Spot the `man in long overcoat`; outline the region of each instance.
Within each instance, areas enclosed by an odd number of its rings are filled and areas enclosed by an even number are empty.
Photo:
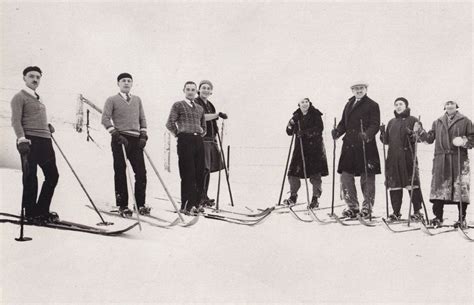
[[[332,130],[332,136],[334,140],[344,135],[343,140],[343,145],[338,166],[338,173],[341,174],[341,195],[348,207],[343,212],[343,217],[355,217],[359,211],[359,205],[354,177],[360,176],[361,187],[364,199],[362,209],[360,212],[363,217],[367,217],[374,203],[375,193],[375,175],[380,173],[380,163],[379,156],[376,144],[375,136],[379,130],[380,120],[380,114],[379,105],[367,96],[367,90],[368,84],[364,82],[357,82],[351,88],[354,95],[350,98],[345,107],[340,121],[336,128]]]

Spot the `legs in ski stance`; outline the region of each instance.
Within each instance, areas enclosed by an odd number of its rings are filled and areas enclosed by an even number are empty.
[[[446,202],[441,200],[437,200],[433,202],[433,205],[432,210],[435,217],[432,221],[433,226],[439,226],[443,224],[444,206]],[[466,216],[468,203],[463,203],[462,206],[462,218],[463,226],[466,226]],[[460,207],[458,203],[457,205],[458,213],[461,213]],[[455,224],[455,226],[459,226],[459,216],[458,219]]]
[[[209,198],[207,193],[208,191],[210,180],[211,169],[212,161],[212,154],[214,147],[216,143],[212,141],[206,141],[206,139],[203,143],[204,153],[204,162],[203,183],[203,187],[200,204],[204,206],[208,206],[212,207],[215,203],[214,202],[215,200]]]
[[[309,206],[311,209],[319,207],[318,199],[321,195],[322,191],[322,185],[321,174],[319,173],[310,176],[309,179],[312,186],[312,198],[311,202]],[[295,204],[298,196],[297,193],[301,186],[301,178],[293,176],[288,176],[288,180],[290,185],[290,197],[286,200],[287,204],[292,205],[290,204]]]
[[[390,198],[392,206],[393,212],[389,217],[391,221],[401,220],[401,210],[403,195],[403,189],[391,189],[390,192]],[[413,191],[413,196],[411,190],[408,190],[409,194],[412,198],[413,204],[413,211],[414,211],[413,215],[410,215],[411,219],[415,221],[420,221],[423,219],[423,215],[421,211],[423,200],[422,194],[420,188],[415,188]]]
[[[342,172],[341,176],[341,191],[342,199],[346,202],[347,206],[346,210],[343,212],[343,216],[348,217],[355,217],[359,211],[359,203],[358,201],[354,175],[346,172]],[[375,174],[370,174],[366,175],[362,173],[360,179],[361,187],[364,199],[361,213],[363,217],[368,216],[370,207],[373,207],[375,195]]]
[[[146,186],[147,182],[146,171],[144,160],[143,150],[138,147],[139,139],[136,137],[124,135],[128,139],[128,144],[125,150],[127,159],[129,160],[134,173],[135,173],[135,185],[134,183],[135,197],[140,214],[150,214],[150,208],[145,205]],[[131,216],[132,212],[128,207],[128,201],[129,197],[127,185],[126,166],[125,158],[123,152],[122,145],[112,141],[111,145],[113,157],[114,176],[116,205],[123,216]]]
[[[54,222],[60,219],[55,212],[50,212],[50,206],[54,191],[59,179],[59,175],[56,163],[55,154],[52,145],[51,139],[36,137],[31,137],[27,137],[31,142],[31,150],[27,157],[27,161],[28,165],[27,172],[23,185],[23,192],[22,199],[25,210],[25,214],[26,218],[33,220]],[[37,201],[38,188],[37,171],[38,165],[43,172],[45,179],[41,188],[40,194]]]
[[[202,139],[200,135],[179,134],[178,137],[178,156],[179,160],[178,162],[181,181],[181,211],[188,213],[193,209],[191,208],[199,209],[199,203],[202,192],[204,168],[204,151]]]

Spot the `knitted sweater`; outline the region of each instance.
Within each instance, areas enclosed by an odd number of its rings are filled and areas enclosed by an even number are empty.
[[[166,124],[166,128],[176,137],[179,133],[197,133],[203,136],[206,134],[206,123],[204,115],[204,109],[198,104],[194,103],[194,107],[192,107],[186,103],[187,102],[183,100],[174,103],[171,109],[168,120]]]
[[[12,114],[11,123],[17,138],[25,137],[25,135],[34,136],[45,138],[50,138],[51,134],[48,125],[45,105],[35,97],[23,90],[22,90],[13,97],[11,104]]]
[[[147,125],[143,107],[141,100],[138,96],[131,96],[131,100],[128,102],[119,94],[117,94],[108,98],[105,103],[102,116],[102,123],[107,130],[111,133],[115,130],[117,130],[122,133],[134,136],[138,136],[141,131],[146,131]]]

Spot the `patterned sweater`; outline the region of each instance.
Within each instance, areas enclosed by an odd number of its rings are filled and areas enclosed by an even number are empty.
[[[171,109],[168,120],[166,124],[166,128],[176,137],[179,133],[197,133],[203,136],[206,134],[206,123],[204,115],[204,109],[198,104],[194,103],[194,107],[192,107],[183,100],[174,103]]]
[[[131,95],[131,99],[128,103],[120,94],[118,94],[108,98],[105,103],[102,118],[102,123],[107,130],[111,133],[115,130],[117,130],[122,133],[134,136],[139,136],[140,131],[146,131],[147,125],[141,99],[137,96]]]
[[[51,134],[48,125],[45,105],[35,97],[23,90],[22,90],[13,97],[11,104],[12,114],[11,123],[17,138],[19,139],[26,136],[24,135],[35,136],[45,138],[50,138]]]

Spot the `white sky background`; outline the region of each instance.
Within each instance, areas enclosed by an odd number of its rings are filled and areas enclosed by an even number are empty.
[[[139,1],[110,3],[23,3],[8,2],[1,4],[1,100],[10,100],[16,90],[23,86],[21,72],[27,65],[38,65],[43,69],[44,75],[38,92],[45,98],[49,115],[73,120],[77,93],[82,93],[101,107],[107,97],[118,92],[116,77],[120,72],[130,72],[134,78],[133,92],[142,98],[150,128],[150,135],[161,138],[171,104],[182,97],[182,85],[187,80],[210,79],[214,84],[214,94],[211,99],[219,110],[228,113],[226,142],[239,146],[288,145],[289,140],[283,131],[300,98],[308,96],[325,115],[326,129],[330,130],[334,116],[339,120],[345,103],[351,95],[349,87],[354,80],[366,80],[370,83],[368,95],[380,104],[384,123],[392,117],[393,100],[402,95],[409,100],[413,116],[421,115],[426,126],[443,113],[442,103],[450,99],[459,101],[462,112],[472,118],[472,3],[349,3],[209,3],[205,2],[149,3]]]

